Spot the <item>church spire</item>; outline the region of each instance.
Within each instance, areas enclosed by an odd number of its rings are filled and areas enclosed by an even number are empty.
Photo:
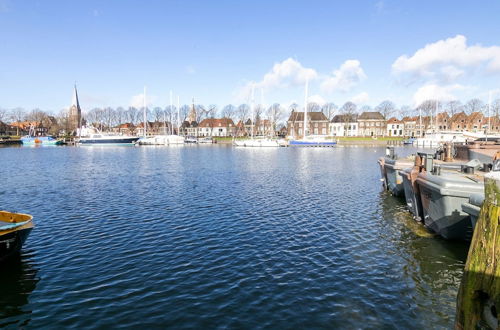
[[[75,82],[74,89],[72,103],[69,109],[69,127],[70,131],[76,132],[81,126],[82,122],[81,123],[82,119],[81,109],[79,103],[77,88],[76,84]]]

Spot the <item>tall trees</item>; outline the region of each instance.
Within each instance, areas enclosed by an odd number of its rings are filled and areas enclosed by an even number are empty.
[[[223,108],[221,113],[222,117],[227,118],[229,118],[234,119],[236,112],[236,107],[231,104],[228,104]]]
[[[384,118],[389,119],[390,116],[394,113],[396,109],[395,105],[392,101],[388,100],[383,100],[375,109],[375,110],[381,113],[384,117]]]
[[[484,109],[484,103],[479,99],[475,98],[470,100],[464,105],[464,109],[466,113],[470,115],[471,113],[476,112],[482,111],[483,107]]]
[[[350,101],[347,101],[340,109],[340,111],[342,115],[343,119],[343,121],[350,121],[351,119],[357,111],[357,107],[356,104]]]
[[[463,111],[463,106],[461,102],[457,100],[453,100],[446,103],[445,102],[444,108],[445,110],[449,115],[451,117],[457,113]]]
[[[332,120],[334,116],[338,110],[338,108],[334,103],[330,102],[329,103],[325,103],[321,108],[321,110],[325,115],[328,119],[328,120]]]

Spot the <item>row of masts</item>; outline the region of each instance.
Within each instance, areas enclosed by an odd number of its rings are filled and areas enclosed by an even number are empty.
[[[147,112],[146,91],[146,86],[144,86],[143,103],[144,126],[144,131],[143,136],[146,137],[147,135]],[[180,126],[180,98],[181,97],[177,96],[177,132],[179,132]],[[164,127],[164,133],[166,136],[167,132],[166,118],[166,114],[164,111],[163,115]],[[170,109],[174,108],[173,107],[173,94],[171,90],[170,92]]]

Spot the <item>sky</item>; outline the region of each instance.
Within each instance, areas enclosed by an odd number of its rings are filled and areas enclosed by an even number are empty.
[[[415,106],[426,99],[457,100],[464,102],[476,97],[487,103],[490,90],[494,98],[500,97],[500,1],[315,1],[189,1],[118,0],[96,1],[28,1],[0,0],[0,108],[22,107],[28,110],[36,108],[55,113],[71,105],[73,85],[77,85],[83,111],[96,107],[141,106],[144,86],[147,86],[147,101],[150,106],[164,107],[170,104],[170,90],[174,96],[174,103],[190,104],[192,99],[198,104],[223,106],[250,102],[253,89],[256,103],[304,104],[304,84],[309,81],[309,101],[319,103],[332,102],[339,106],[348,101],[372,107],[389,98],[398,106]]]

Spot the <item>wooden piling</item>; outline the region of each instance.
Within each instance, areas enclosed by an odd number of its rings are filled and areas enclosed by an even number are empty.
[[[500,172],[492,172],[485,175],[485,200],[481,208],[480,215],[475,228],[457,300],[457,309],[455,329],[500,329],[498,318],[498,312],[500,312]]]

